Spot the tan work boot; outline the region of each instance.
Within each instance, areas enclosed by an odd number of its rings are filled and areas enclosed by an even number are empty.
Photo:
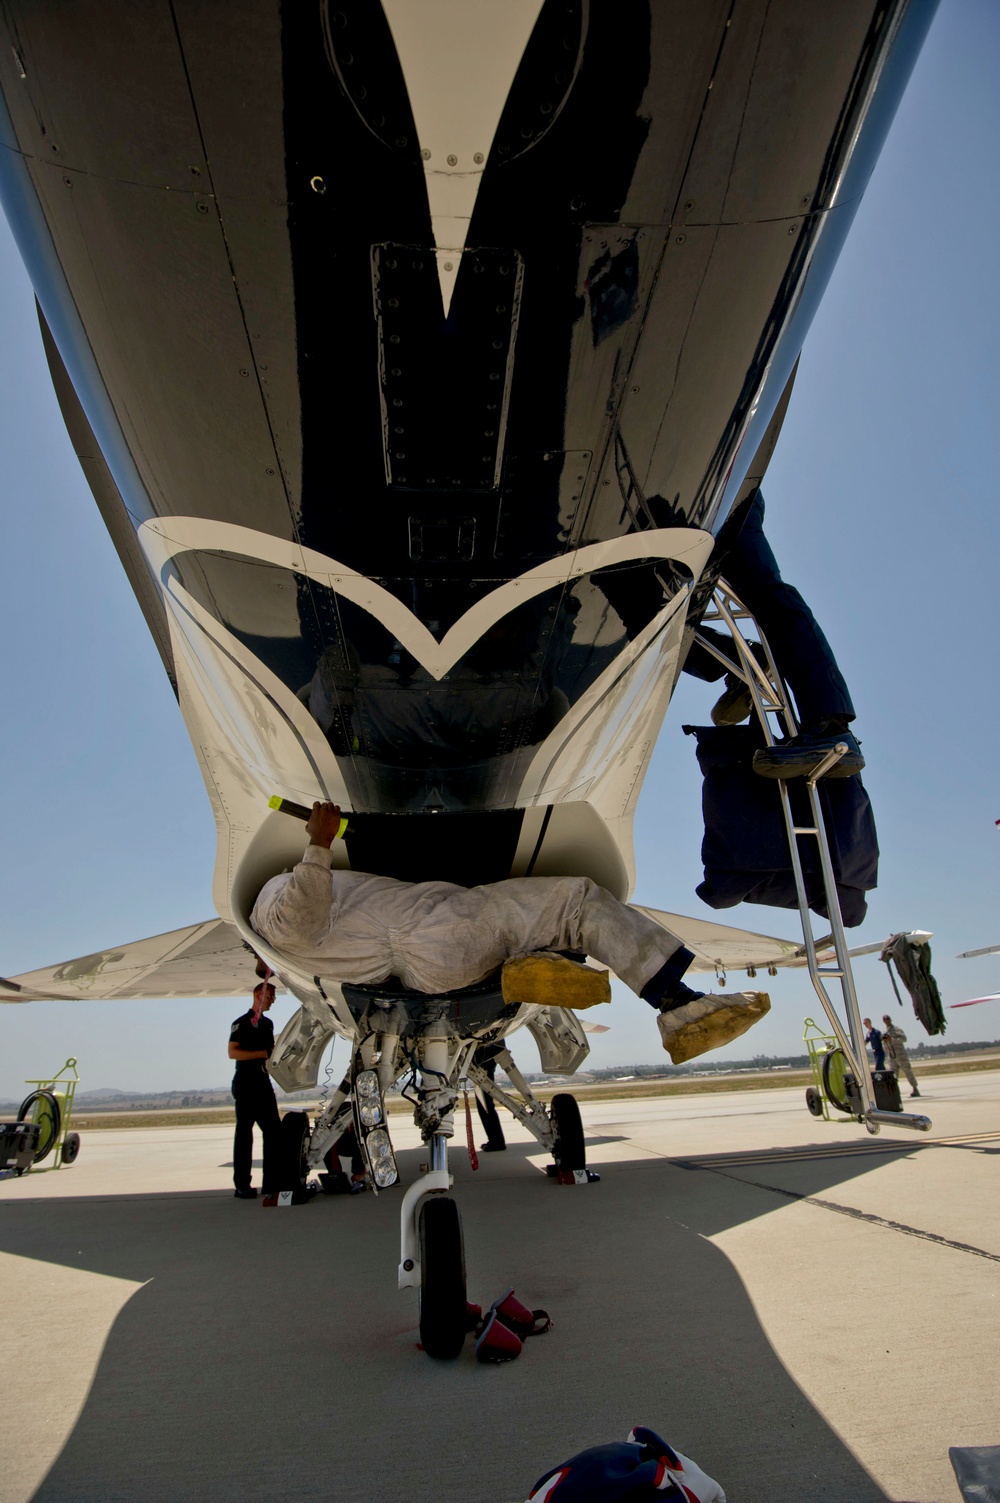
[[[770,998],[765,992],[743,992],[734,994],[707,994],[659,1014],[658,1024],[664,1048],[675,1065],[683,1063],[708,1051],[723,1046],[743,1034],[770,1010]]]
[[[570,1009],[584,1009],[611,1000],[609,972],[600,971],[558,955],[547,953],[537,953],[506,961],[502,967],[501,982],[503,999],[507,1003],[562,1007]]]

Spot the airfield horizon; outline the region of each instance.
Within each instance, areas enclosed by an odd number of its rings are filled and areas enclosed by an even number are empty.
[[[807,1069],[772,1066],[756,1070],[742,1070],[701,1075],[646,1077],[617,1081],[578,1081],[572,1077],[531,1086],[537,1098],[547,1103],[559,1092],[569,1090],[580,1098],[581,1103],[636,1100],[692,1095],[771,1090],[783,1087],[806,1087],[812,1083],[812,1073]],[[215,1126],[235,1121],[235,1107],[225,1105],[158,1108],[137,1108],[129,1110],[90,1108],[73,1114],[73,1128],[82,1131],[180,1126]],[[1000,1070],[1000,1047],[975,1053],[971,1051],[931,1062],[916,1060],[921,1077]],[[300,1098],[285,1096],[278,1101],[282,1111],[315,1110],[318,1101],[314,1095]],[[389,1094],[386,1101],[390,1116],[408,1116],[413,1107],[399,1094]]]

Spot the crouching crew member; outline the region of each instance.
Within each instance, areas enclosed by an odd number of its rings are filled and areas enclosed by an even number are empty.
[[[253,1130],[255,1125],[259,1128],[263,1142],[263,1191],[265,1195],[275,1193],[278,1182],[279,1111],[266,1065],[274,1046],[273,1024],[265,1015],[275,999],[274,987],[265,979],[254,989],[254,1005],[232,1023],[228,1050],[229,1058],[236,1062],[232,1088],[236,1109],[233,1161],[235,1198],[255,1199],[258,1192],[251,1186]]]

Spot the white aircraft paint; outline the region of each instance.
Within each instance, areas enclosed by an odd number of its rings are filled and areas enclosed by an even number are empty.
[[[376,582],[329,557],[284,539],[239,525],[195,517],[171,517],[143,522],[138,537],[153,571],[162,584],[162,568],[174,555],[191,550],[211,550],[236,554],[264,561],[302,574],[353,601],[378,619],[433,678],[440,680],[488,631],[520,604],[552,588],[611,565],[639,559],[666,559],[684,564],[697,580],[715,542],[710,533],[690,528],[652,529],[589,545],[553,558],[500,585],[475,604],[451,627],[440,642],[402,601]]]
[[[539,0],[414,0],[383,0],[383,8],[391,29],[409,97],[423,159],[444,313],[447,318],[474,205],[499,121],[519,65],[541,9]]]

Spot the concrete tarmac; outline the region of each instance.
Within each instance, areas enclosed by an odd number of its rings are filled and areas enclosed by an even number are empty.
[[[890,1129],[873,1139],[852,1123],[810,1118],[800,1088],[597,1103],[585,1109],[589,1160],[602,1182],[569,1189],[547,1180],[533,1140],[510,1124],[506,1154],[485,1156],[472,1174],[461,1124],[451,1158],[465,1226],[470,1299],[486,1305],[512,1283],[526,1304],[548,1308],[555,1326],[505,1367],[477,1366],[470,1341],[456,1363],[436,1363],[418,1351],[416,1294],[396,1291],[399,1192],[326,1199],[280,1212],[232,1199],[230,1130],[207,1126],[84,1134],[77,1164],[0,1183],[0,1356],[5,1385],[0,1503],[253,1503],[260,1501],[515,1503],[543,1472],[582,1447],[623,1437],[636,1422],[654,1427],[724,1484],[730,1503],[959,1503],[947,1446],[1000,1443],[1000,1200],[1000,1072],[934,1078],[919,1105],[934,1121],[930,1139]],[[405,1183],[423,1156],[412,1126],[392,1123]]]

